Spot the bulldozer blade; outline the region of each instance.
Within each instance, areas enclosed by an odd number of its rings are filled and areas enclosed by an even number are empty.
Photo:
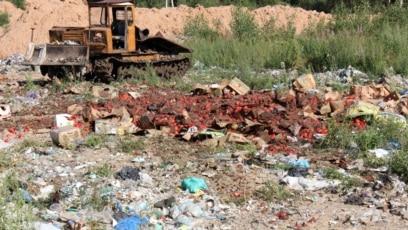
[[[24,65],[39,66],[85,66],[88,61],[88,57],[89,51],[88,46],[84,45],[65,45],[43,44],[36,44],[30,43],[26,52],[25,59],[22,64]]]

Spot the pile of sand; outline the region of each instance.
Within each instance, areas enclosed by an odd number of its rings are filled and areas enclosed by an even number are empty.
[[[32,40],[36,43],[43,43],[48,42],[48,30],[53,26],[88,26],[88,12],[86,4],[81,0],[26,0],[26,10],[17,9],[14,5],[6,1],[0,1],[0,12],[7,12],[10,16],[10,22],[8,26],[0,29],[0,60],[14,54],[24,54],[28,43]],[[172,36],[183,34],[183,28],[187,20],[201,14],[211,23],[216,21],[220,22],[223,29],[228,30],[232,18],[231,13],[234,6],[227,6],[206,8],[199,6],[193,8],[182,5],[174,8],[151,9],[143,8],[137,8],[137,25],[142,28],[148,28],[153,35],[160,30],[165,36],[173,37]],[[330,15],[313,11],[307,11],[300,8],[296,8],[278,5],[273,7],[269,6],[257,9],[251,12],[261,27],[266,22],[273,18],[278,26],[285,26],[290,20],[299,32],[311,23],[329,19]]]

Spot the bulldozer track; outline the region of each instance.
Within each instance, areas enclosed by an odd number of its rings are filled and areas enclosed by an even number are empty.
[[[93,79],[108,83],[114,81],[131,78],[136,78],[144,72],[153,71],[160,77],[170,79],[173,77],[181,77],[187,72],[190,63],[188,58],[180,56],[174,57],[165,57],[160,60],[143,62],[133,62],[125,61],[119,58],[106,57],[94,59],[92,66],[92,71]],[[81,77],[83,74],[77,74],[81,71],[75,69],[71,66],[44,66],[40,68],[44,77],[47,73],[50,78],[56,77],[62,79],[71,79]]]
[[[184,75],[187,71],[190,65],[188,57],[176,56],[174,57],[166,57],[160,60],[155,61],[139,62],[132,62],[126,61],[116,58],[110,58],[109,62],[113,64],[112,67],[112,74],[116,80],[137,77],[137,75],[142,73],[139,71],[145,72],[153,69],[158,76],[163,78],[170,79],[174,77],[180,77]],[[104,68],[109,71],[110,71],[110,68]]]

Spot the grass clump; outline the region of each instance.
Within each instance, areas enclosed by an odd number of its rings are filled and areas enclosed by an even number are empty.
[[[34,140],[29,139],[25,139],[20,145],[19,143],[18,152],[20,152],[25,149],[33,147],[37,147],[41,146],[41,144]]]
[[[137,138],[137,139],[130,136],[126,136],[125,138],[119,140],[119,141],[116,147],[117,149],[118,150],[126,153],[130,153],[139,150],[143,150],[145,149],[145,145],[143,141],[141,139]]]
[[[100,148],[105,144],[106,140],[107,139],[103,136],[99,135],[89,135],[86,140],[83,144],[85,147],[92,148]]]
[[[391,174],[392,173],[394,173],[400,176],[403,181],[408,182],[408,152],[404,151],[400,151],[391,157],[389,164]]]
[[[341,181],[341,185],[340,186],[345,189],[349,189],[353,187],[357,187],[357,186],[361,185],[361,182],[356,178],[346,174],[339,171],[338,170],[338,169],[330,167],[324,167],[322,168],[323,174],[327,179],[337,180]]]
[[[94,167],[92,171],[96,173],[98,176],[105,177],[109,177],[115,174],[114,170],[113,170],[111,165],[107,163],[103,164],[104,165]]]
[[[284,201],[288,199],[293,197],[294,195],[286,189],[283,185],[279,185],[275,183],[268,181],[257,193],[260,198],[266,201],[271,202],[275,202]]]
[[[27,76],[29,77],[26,77],[25,86],[24,86],[27,91],[37,91],[39,87],[36,83],[31,76]]]
[[[23,192],[27,189],[22,183],[17,180],[17,176],[13,172],[9,172],[5,177],[1,179],[0,188],[0,229],[22,229],[22,225],[24,229],[31,229],[33,226],[30,227],[30,223],[32,223],[37,219],[32,213],[33,205],[27,201],[24,197]]]
[[[156,86],[160,87],[163,86],[163,81],[166,77],[159,77],[155,70],[153,66],[149,65],[148,65],[142,69],[139,69],[135,67],[131,66],[128,68],[124,68],[118,72],[117,80],[120,81],[126,81],[132,84],[144,84],[150,86]]]

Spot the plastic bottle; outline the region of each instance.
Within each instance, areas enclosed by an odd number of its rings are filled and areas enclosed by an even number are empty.
[[[178,215],[176,219],[176,222],[180,224],[185,225],[190,227],[193,226],[193,220],[187,216],[185,215]]]

